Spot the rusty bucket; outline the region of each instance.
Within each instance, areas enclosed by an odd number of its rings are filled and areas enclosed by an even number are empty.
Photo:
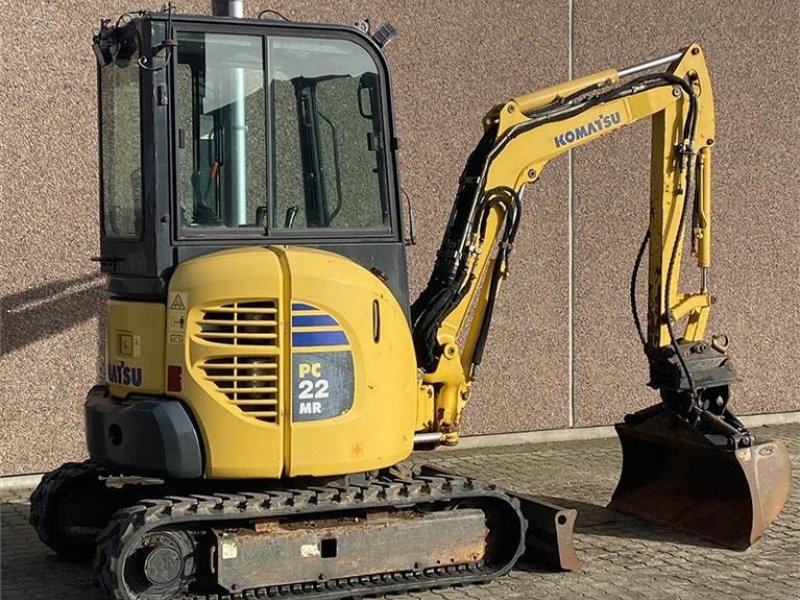
[[[757,440],[752,446],[735,450],[715,445],[671,412],[650,410],[649,417],[639,422],[626,422],[615,426],[622,447],[623,459],[622,474],[608,507],[616,511],[690,533],[724,547],[743,551],[757,541],[780,512],[788,497],[791,484],[791,465],[785,446],[781,442]]]

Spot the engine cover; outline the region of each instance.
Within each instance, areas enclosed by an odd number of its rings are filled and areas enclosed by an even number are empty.
[[[416,364],[408,321],[391,291],[380,279],[351,260],[330,252],[294,246],[234,249],[196,258],[179,265],[171,279],[166,307],[166,394],[182,399],[196,419],[204,445],[207,478],[246,478],[292,476],[329,476],[378,469],[405,459],[411,453],[416,415],[417,385]]]

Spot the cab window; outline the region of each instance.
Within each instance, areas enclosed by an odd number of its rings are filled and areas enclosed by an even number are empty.
[[[256,226],[259,208],[267,205],[263,39],[259,36],[234,35],[196,32],[178,32],[178,65],[176,73],[178,139],[179,217],[182,229],[187,235],[207,229],[217,230]]]
[[[263,36],[184,31],[178,33],[177,67],[175,73],[177,137],[178,213],[181,237],[262,236],[284,237],[312,229],[320,233],[353,230],[388,232],[390,223],[386,190],[385,146],[377,67],[368,51],[353,41],[307,37]]]
[[[271,227],[280,230],[315,228],[385,230],[389,226],[383,166],[384,140],[381,108],[378,104],[378,77],[375,62],[364,48],[350,41],[276,37],[269,40],[269,87],[272,124],[273,169],[271,204]]]
[[[121,239],[140,239],[142,231],[142,209],[140,105],[138,53],[122,44],[113,63],[100,70],[100,131],[103,219],[104,232],[107,237]]]

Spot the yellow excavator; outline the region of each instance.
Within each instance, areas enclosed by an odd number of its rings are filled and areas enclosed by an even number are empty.
[[[441,469],[407,462],[415,448],[455,445],[523,211],[522,188],[537,181],[551,159],[647,117],[652,117],[650,225],[635,264],[631,287],[633,316],[660,403],[626,417],[617,427],[625,462],[611,508],[690,532],[728,547],[745,549],[764,532],[786,501],[790,483],[788,455],[780,442],[756,440],[730,410],[730,389],[737,376],[725,336],[706,338],[711,296],[711,160],[714,141],[713,91],[702,50],[696,45],[628,69],[603,71],[494,106],[483,119],[483,135],[467,161],[429,282],[413,304],[408,299],[405,220],[398,176],[389,71],[381,49],[394,30],[242,17],[235,1],[229,15],[192,16],[166,11],[133,13],[102,23],[92,45],[98,62],[101,253],[96,259],[108,279],[106,383],[91,388],[84,407],[89,461],[64,465],[45,476],[31,497],[31,522],[44,542],[65,558],[94,558],[102,588],[117,600],[192,598],[344,598],[487,581],[508,572],[524,553],[543,556],[564,569],[578,566],[570,543],[574,512]],[[680,269],[687,230],[700,274],[698,291],[680,291]],[[647,251],[649,264],[646,328],[636,308],[637,273]]]

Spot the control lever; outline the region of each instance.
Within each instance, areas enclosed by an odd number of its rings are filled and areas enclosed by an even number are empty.
[[[285,216],[285,220],[284,227],[288,229],[292,228],[297,214],[299,210],[296,205],[287,209]]]

